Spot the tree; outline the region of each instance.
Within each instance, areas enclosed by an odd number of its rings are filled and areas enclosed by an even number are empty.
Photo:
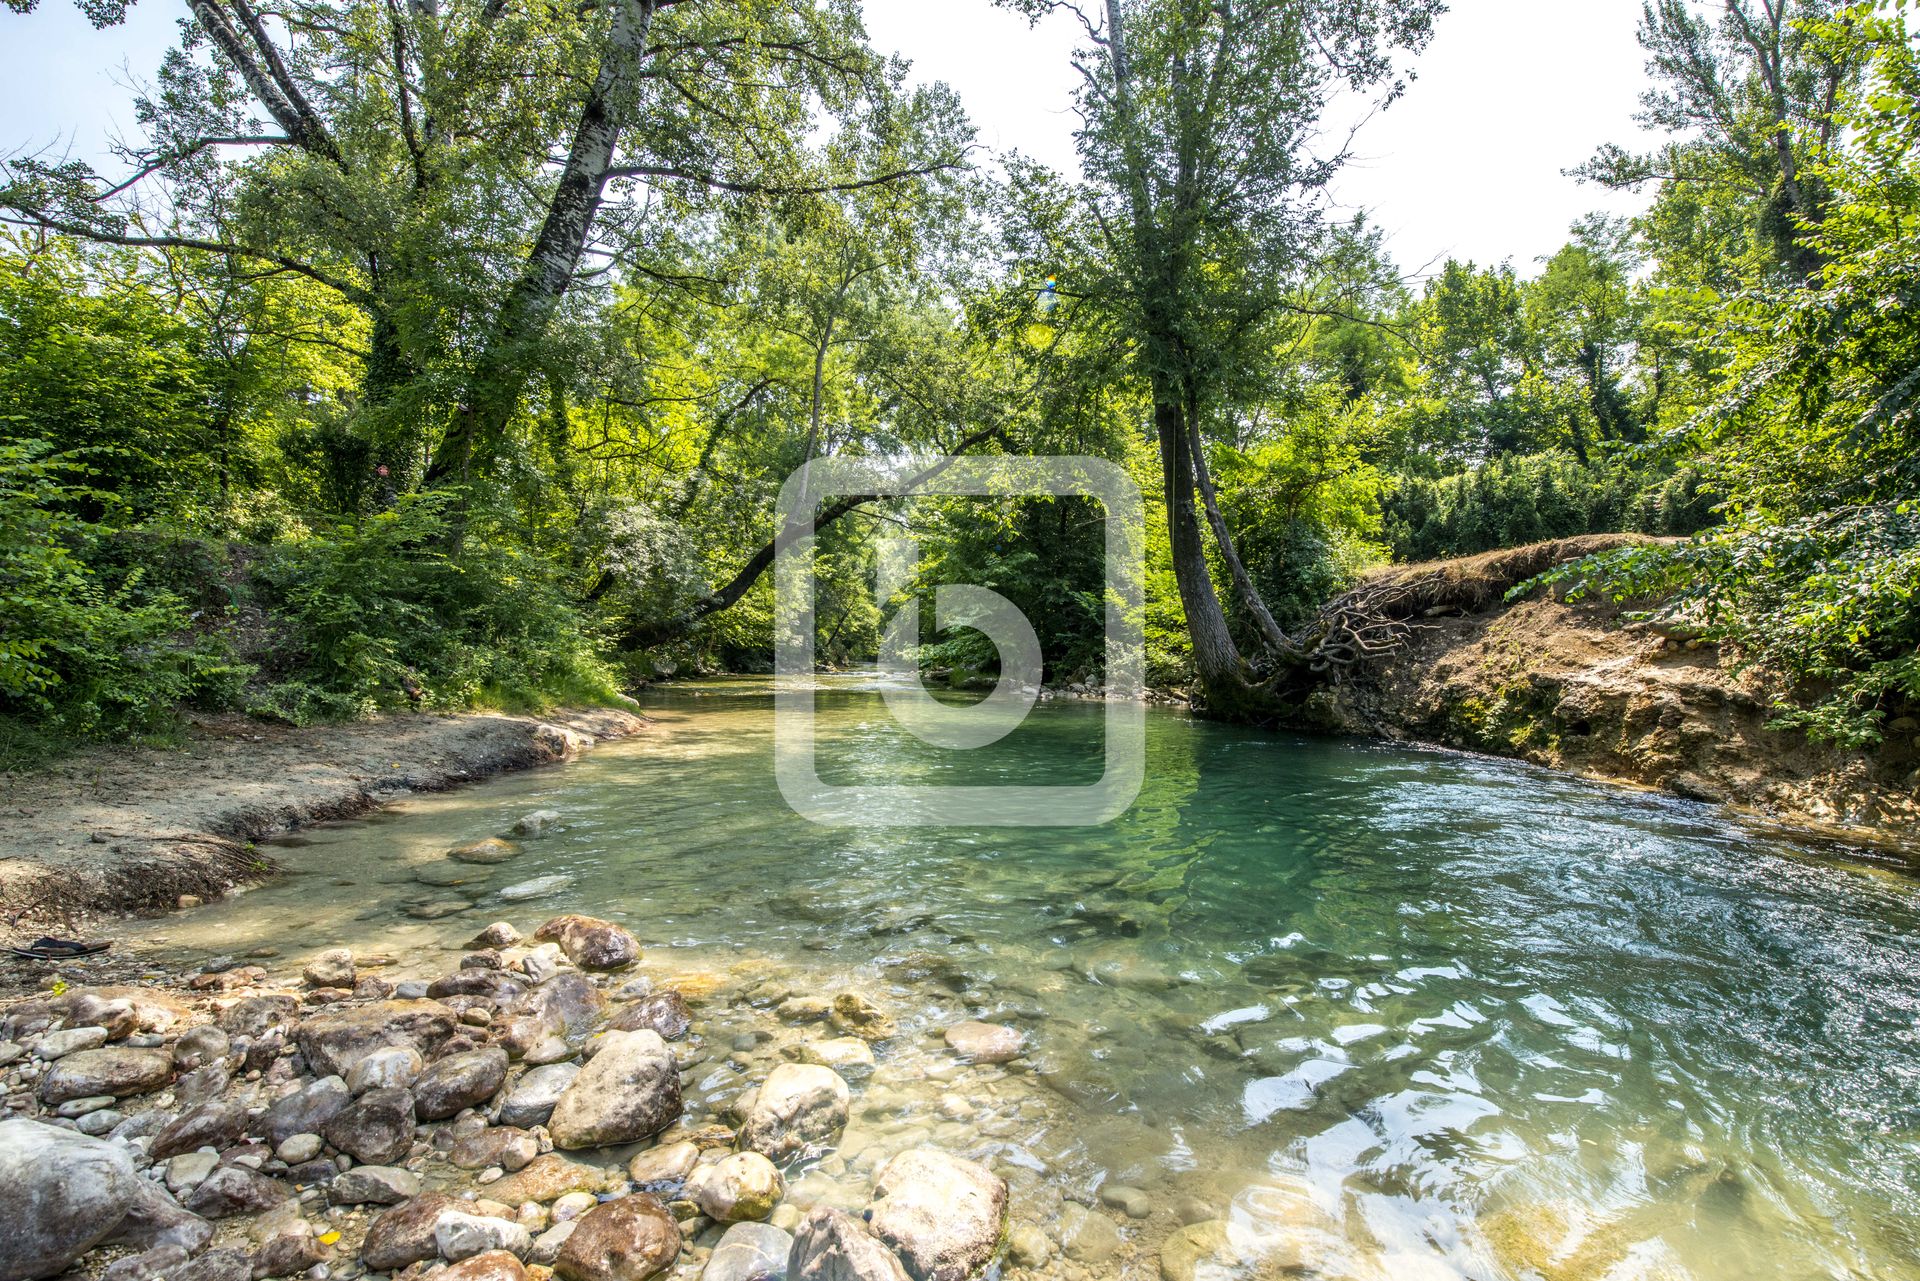
[[[1002,0],[1033,17],[1064,10],[1079,16],[1089,43],[1076,64],[1081,71],[1079,148],[1087,181],[1080,195],[1099,231],[1098,258],[1082,287],[1086,302],[1127,338],[1134,373],[1147,388],[1162,467],[1172,562],[1186,614],[1202,701],[1220,715],[1259,718],[1273,712],[1273,685],[1239,651],[1211,577],[1199,514],[1202,506],[1241,603],[1255,619],[1268,658],[1276,661],[1290,649],[1239,557],[1212,491],[1202,444],[1203,426],[1229,413],[1266,350],[1268,322],[1285,310],[1303,276],[1305,246],[1319,231],[1316,200],[1343,157],[1313,155],[1312,136],[1335,88],[1397,94],[1393,55],[1425,44],[1439,0],[1109,0],[1098,13],[1063,0]]]

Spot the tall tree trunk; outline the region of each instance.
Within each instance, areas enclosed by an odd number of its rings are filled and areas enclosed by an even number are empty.
[[[1162,462],[1172,562],[1193,646],[1195,669],[1207,707],[1230,715],[1241,711],[1252,682],[1252,673],[1235,646],[1207,564],[1205,545],[1194,507],[1195,476],[1184,410],[1177,395],[1156,380],[1154,418]]]
[[[658,0],[620,0],[596,78],[581,111],[570,148],[540,233],[477,360],[465,403],[453,418],[428,471],[429,482],[457,479],[490,466],[532,371],[532,353],[571,284],[596,216],[620,135],[620,113],[630,108],[646,62],[646,41]]]

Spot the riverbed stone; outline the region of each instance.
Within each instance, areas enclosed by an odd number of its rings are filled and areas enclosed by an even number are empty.
[[[560,1095],[547,1126],[557,1148],[577,1149],[632,1142],[655,1135],[679,1118],[682,1105],[678,1066],[668,1046],[656,1032],[646,1031],[605,1033],[599,1050]]]
[[[198,1253],[212,1238],[215,1228],[204,1218],[186,1209],[160,1185],[150,1180],[140,1179],[118,1224],[102,1244],[122,1246],[142,1251],[162,1247],[176,1247],[188,1254]]]
[[[205,1066],[225,1060],[232,1051],[231,1037],[217,1025],[206,1024],[191,1029],[180,1036],[171,1048],[176,1071],[192,1072]]]
[[[782,1000],[775,1009],[776,1016],[785,1022],[815,1022],[828,1019],[832,1012],[832,1002],[829,998],[814,996],[794,996]]]
[[[390,1166],[374,1165],[358,1165],[336,1176],[327,1186],[327,1200],[334,1205],[397,1205],[418,1195],[421,1190],[420,1176],[410,1171]]]
[[[170,992],[157,988],[128,985],[114,985],[76,989],[68,993],[65,1013],[69,1023],[81,1023],[91,1001],[110,1003],[124,1002],[133,1010],[135,1031],[150,1033],[164,1033],[190,1022],[195,1016],[192,1007]]]
[[[790,1233],[763,1223],[738,1221],[730,1226],[715,1247],[702,1273],[702,1281],[785,1281],[793,1240]]]
[[[1110,1218],[1073,1201],[1062,1205],[1059,1220],[1061,1250],[1069,1260],[1086,1265],[1097,1265],[1111,1258],[1123,1245],[1119,1231]]]
[[[648,1193],[637,1193],[601,1205],[581,1217],[554,1261],[554,1273],[564,1281],[645,1281],[668,1269],[678,1257],[681,1245],[681,1229],[665,1205]]]
[[[344,1076],[355,1064],[377,1049],[394,1046],[408,1047],[429,1058],[453,1035],[458,1020],[454,1011],[438,1002],[424,999],[379,1001],[362,1006],[326,1010],[302,1021],[294,1036],[315,1074]]]
[[[788,1064],[777,1065],[757,1090],[754,1104],[739,1135],[741,1149],[756,1151],[781,1164],[803,1155],[815,1154],[832,1146],[848,1120],[851,1095],[846,1081],[831,1069],[815,1064]]]
[[[801,1062],[828,1067],[845,1077],[861,1077],[872,1072],[877,1064],[871,1045],[857,1036],[802,1043],[796,1051]]]
[[[303,981],[311,988],[353,988],[356,976],[355,958],[350,949],[341,947],[323,950],[306,963],[302,972]]]
[[[185,1193],[196,1187],[208,1177],[219,1164],[218,1152],[193,1151],[179,1154],[167,1161],[165,1179],[167,1187],[176,1193]]]
[[[579,1065],[570,1062],[548,1064],[532,1068],[521,1077],[509,1093],[501,1108],[499,1119],[502,1125],[525,1127],[545,1124],[562,1094],[580,1070]]]
[[[293,1022],[300,1005],[296,997],[283,993],[268,993],[243,998],[219,1010],[216,1015],[216,1024],[231,1036],[259,1038],[271,1029]]]
[[[34,1053],[43,1060],[54,1061],[74,1052],[95,1049],[105,1045],[109,1038],[107,1028],[100,1026],[81,1026],[45,1033],[34,1044]]]
[[[513,824],[512,831],[514,835],[525,837],[541,837],[556,829],[562,818],[559,812],[551,809],[540,809],[524,815]]]
[[[913,1281],[965,1281],[990,1263],[1004,1233],[1008,1195],[1007,1184],[983,1165],[933,1148],[915,1148],[895,1156],[877,1174],[869,1222],[875,1235],[894,1249]]]
[[[251,1258],[249,1275],[256,1281],[262,1281],[266,1278],[298,1276],[330,1260],[333,1253],[310,1221],[296,1218],[270,1230]]]
[[[455,846],[447,852],[447,858],[456,862],[481,865],[492,865],[506,862],[520,855],[520,849],[510,842],[499,838],[485,838]]]
[[[169,1281],[253,1281],[252,1261],[245,1250],[235,1247],[223,1247],[206,1251],[194,1259],[171,1270],[167,1275]]]
[[[275,1148],[276,1158],[290,1166],[298,1166],[319,1156],[324,1146],[324,1140],[316,1133],[302,1133],[289,1136]]]
[[[612,1028],[625,1031],[648,1029],[658,1033],[664,1040],[677,1041],[686,1036],[692,1025],[692,1014],[685,999],[678,991],[667,989],[646,996],[617,1010],[610,1022]]]
[[[106,1095],[122,1098],[150,1093],[166,1085],[173,1076],[173,1059],[165,1050],[111,1046],[69,1053],[54,1063],[41,1082],[39,1093],[44,1103],[55,1104],[89,1096]]]
[[[186,1209],[205,1218],[218,1219],[264,1211],[285,1200],[289,1194],[284,1184],[241,1165],[227,1165],[217,1169],[191,1191],[184,1203]]]
[[[516,1204],[528,1201],[546,1204],[572,1192],[597,1193],[607,1188],[610,1173],[597,1167],[573,1161],[557,1153],[548,1153],[535,1159],[517,1173],[508,1175],[488,1186],[489,1196],[507,1203]]]
[[[116,1229],[131,1202],[138,1181],[128,1149],[26,1118],[0,1121],[0,1281],[19,1281],[58,1274]]]
[[[520,902],[550,896],[571,887],[575,880],[572,876],[564,874],[550,874],[509,885],[497,891],[496,896],[504,902]]]
[[[523,1226],[511,1219],[450,1209],[441,1213],[434,1225],[434,1238],[437,1253],[444,1259],[455,1262],[491,1251],[502,1250],[522,1258],[531,1248],[531,1236]]]
[[[413,1097],[404,1089],[379,1089],[368,1092],[343,1109],[325,1124],[321,1132],[329,1144],[360,1162],[383,1165],[403,1159],[412,1145],[415,1121]]]
[[[435,1281],[526,1281],[527,1269],[518,1257],[506,1250],[490,1250],[455,1263],[435,1274]]]
[[[1226,1275],[1236,1272],[1237,1257],[1230,1244],[1225,1224],[1217,1219],[1184,1226],[1168,1237],[1162,1244],[1159,1259],[1159,1272],[1164,1281],[1195,1281],[1197,1276]],[[1201,1271],[1201,1263],[1211,1261],[1224,1266]],[[1277,1265],[1293,1271],[1290,1262]]]
[[[721,1223],[732,1223],[765,1219],[786,1193],[785,1181],[776,1167],[764,1156],[756,1152],[740,1152],[694,1170],[686,1182],[686,1196],[709,1218]]]
[[[527,1130],[509,1126],[490,1128],[457,1140],[448,1155],[450,1163],[461,1169],[476,1170],[497,1167],[509,1173],[523,1169],[539,1155],[539,1140]]]
[[[970,1021],[956,1024],[946,1029],[944,1039],[948,1047],[962,1059],[983,1064],[1002,1064],[1018,1058],[1024,1051],[1024,1035],[1016,1029],[1006,1025]]]
[[[623,968],[640,960],[641,953],[638,941],[629,931],[614,923],[585,915],[569,914],[548,920],[538,927],[533,936],[535,940],[557,942],[570,962],[583,970],[608,970]]]
[[[897,1026],[893,1018],[864,996],[856,992],[849,991],[838,994],[833,1000],[830,1019],[834,1027],[845,1033],[872,1042],[884,1041],[897,1035]]]
[[[440,1215],[463,1204],[451,1196],[437,1191],[430,1191],[376,1215],[370,1223],[361,1248],[361,1261],[370,1271],[381,1272],[395,1271],[434,1257],[437,1251],[434,1230]]]
[[[276,1146],[297,1134],[317,1133],[351,1102],[347,1084],[340,1076],[323,1076],[276,1100],[253,1130]]]
[[[225,1148],[239,1142],[247,1130],[250,1118],[247,1106],[236,1100],[215,1099],[185,1112],[152,1137],[147,1154],[158,1160],[207,1146]]]
[[[1146,1219],[1152,1214],[1152,1202],[1147,1193],[1140,1189],[1124,1184],[1108,1183],[1099,1190],[1100,1204],[1119,1210],[1132,1219]]]
[[[417,1115],[424,1122],[446,1119],[467,1108],[476,1107],[490,1100],[503,1084],[508,1068],[508,1056],[502,1048],[488,1048],[449,1055],[435,1062],[420,1075],[411,1088]]]
[[[411,1046],[388,1046],[373,1050],[353,1065],[346,1075],[345,1084],[350,1094],[357,1096],[374,1089],[411,1087],[425,1069],[425,1064],[420,1053]]]
[[[810,1211],[795,1230],[788,1260],[787,1281],[909,1281],[898,1257],[867,1230],[863,1222],[843,1210],[822,1206]]]
[[[1052,1255],[1052,1243],[1044,1232],[1031,1223],[1022,1223],[1012,1227],[1008,1234],[1009,1257],[1017,1266],[1029,1269],[1043,1267]]]
[[[631,1159],[628,1168],[629,1179],[643,1190],[658,1191],[679,1189],[698,1162],[701,1150],[695,1142],[683,1140],[640,1152]]]

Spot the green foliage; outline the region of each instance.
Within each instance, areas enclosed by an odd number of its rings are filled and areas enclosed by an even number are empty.
[[[194,698],[218,700],[231,693],[234,671],[218,644],[182,632],[188,621],[186,605],[176,595],[151,585],[141,567],[110,575],[89,562],[100,536],[71,512],[75,507],[111,504],[112,496],[83,482],[92,479],[75,453],[54,454],[43,441],[0,443],[0,717],[28,724],[7,737],[30,748],[38,725],[51,742],[64,737],[130,737],[169,732],[179,704]]]
[[[456,540],[450,494],[438,492],[403,498],[391,509],[274,547],[258,569],[261,601],[287,631],[289,659],[255,709],[298,722],[404,707],[541,707],[557,700],[597,702],[612,698],[615,684],[577,610],[554,579],[552,566],[529,554],[487,513],[468,511]]]
[[[1549,453],[1498,458],[1465,472],[1434,479],[1418,476],[1401,477],[1383,499],[1386,535],[1397,561],[1420,561],[1472,554],[1539,541],[1602,532],[1640,532],[1659,535],[1689,535],[1715,523],[1714,500],[1703,488],[1701,475],[1691,467],[1651,478],[1625,461],[1585,467],[1567,454]]]

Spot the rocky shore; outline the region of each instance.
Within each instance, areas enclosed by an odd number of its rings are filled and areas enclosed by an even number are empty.
[[[865,990],[814,990],[780,976],[673,972],[649,963],[634,935],[610,922],[572,913],[542,921],[524,937],[512,922],[494,922],[446,960],[334,949],[290,959],[267,947],[162,975],[126,958],[64,971],[126,980],[85,985],[63,978],[0,1009],[0,1281],[71,1275],[118,1281],[349,1281],[369,1275],[492,1281],[963,1281],[990,1271],[1081,1281],[1135,1264],[1181,1281],[1227,1241],[1215,1209],[1194,1197],[1173,1206],[1109,1179],[1077,1202],[1007,1153],[1005,1140],[1058,1104],[1032,1076],[1027,1034],[1008,1024],[965,1019],[930,1027]]]

